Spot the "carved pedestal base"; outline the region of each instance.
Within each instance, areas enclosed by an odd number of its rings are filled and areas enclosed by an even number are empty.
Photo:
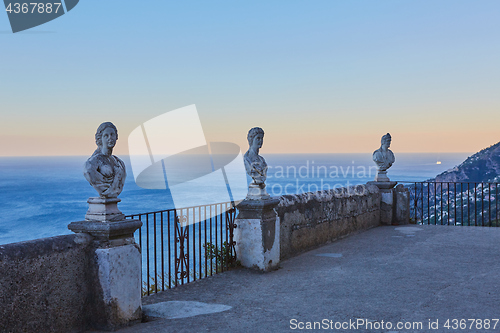
[[[239,213],[235,221],[237,227],[234,231],[234,239],[236,243],[236,247],[237,259],[241,262],[243,266],[263,271],[269,271],[278,268],[280,259],[280,226],[279,219],[274,209],[278,205],[279,200],[275,198],[270,198],[265,200],[245,200],[237,205]]]
[[[246,199],[249,200],[265,200],[270,198],[270,196],[267,192],[265,188],[265,184],[264,183],[264,187],[262,187],[256,184],[252,183],[249,186],[249,188],[248,193]]]
[[[85,219],[89,221],[97,221],[104,222],[119,221],[124,219],[124,216],[117,206],[121,199],[115,198],[110,198],[92,197],[87,200],[89,204],[89,208],[86,214]]]
[[[384,171],[378,170],[376,175],[375,178],[375,182],[390,182],[390,180],[387,175],[387,171]]]

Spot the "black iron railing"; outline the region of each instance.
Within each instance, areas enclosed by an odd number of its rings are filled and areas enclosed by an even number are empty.
[[[130,215],[125,218],[142,220],[143,225],[135,235],[141,249],[142,257],[142,274],[143,296],[172,288],[227,270],[236,261],[235,244],[233,237],[233,232],[236,227],[234,223],[236,210],[231,202],[166,210]]]
[[[406,185],[410,191],[410,217],[415,223],[420,224],[456,225],[469,226],[479,226],[500,227],[499,218],[499,205],[500,201],[498,196],[500,183],[464,182],[414,182]]]

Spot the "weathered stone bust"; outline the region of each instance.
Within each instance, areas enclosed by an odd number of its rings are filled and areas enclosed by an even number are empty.
[[[249,186],[249,193],[247,197],[249,199],[261,199],[269,197],[265,189],[265,183],[267,176],[267,163],[263,157],[259,155],[259,151],[263,143],[264,132],[262,128],[258,127],[254,127],[248,131],[247,139],[249,144],[249,148],[244,157],[245,168],[247,173],[253,180]]]
[[[96,143],[98,147],[90,158],[86,162],[84,166],[84,176],[92,186],[98,193],[100,198],[116,198],[122,192],[126,176],[125,164],[122,160],[111,154],[118,138],[117,128],[110,122],[105,122],[99,126],[95,135]]]
[[[382,137],[381,142],[381,147],[375,151],[374,150],[373,157],[373,161],[376,163],[378,171],[377,175],[375,179],[377,181],[390,181],[386,174],[388,169],[390,168],[395,161],[394,153],[389,149],[391,142],[391,135],[388,133]]]

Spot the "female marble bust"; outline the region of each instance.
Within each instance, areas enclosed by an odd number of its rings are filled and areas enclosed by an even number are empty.
[[[389,149],[391,142],[391,135],[388,133],[382,137],[381,142],[381,147],[375,151],[374,150],[373,156],[373,160],[376,164],[379,171],[385,171],[390,168],[395,161],[394,153]]]
[[[244,161],[247,174],[254,180],[250,185],[257,185],[261,188],[265,188],[265,183],[267,176],[267,164],[264,158],[259,155],[259,149],[262,147],[264,134],[263,128],[255,127],[250,129],[248,133],[247,138],[249,144],[249,148],[244,157]]]
[[[84,166],[84,176],[99,194],[100,198],[115,198],[120,194],[123,189],[126,176],[126,172],[124,162],[120,159],[112,154],[118,135],[116,127],[110,122],[105,122],[100,125],[97,130],[95,136],[97,147],[93,154],[86,162]]]

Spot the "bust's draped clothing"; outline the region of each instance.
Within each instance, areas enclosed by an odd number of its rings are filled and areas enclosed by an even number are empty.
[[[110,156],[98,153],[89,158],[85,164],[84,174],[89,182],[98,192],[101,197],[106,197],[110,198],[117,197],[123,189],[126,176],[125,165],[123,161],[114,155],[110,155]]]
[[[267,177],[267,164],[264,158],[257,154],[250,154],[250,151],[247,151],[244,156],[244,162],[247,173],[253,180],[254,184],[263,184]]]
[[[374,161],[377,165],[380,171],[385,171],[392,166],[392,165],[395,161],[395,158],[393,152],[389,149],[386,151],[382,150],[382,148],[377,149],[379,150],[374,151],[373,155],[373,159]]]

